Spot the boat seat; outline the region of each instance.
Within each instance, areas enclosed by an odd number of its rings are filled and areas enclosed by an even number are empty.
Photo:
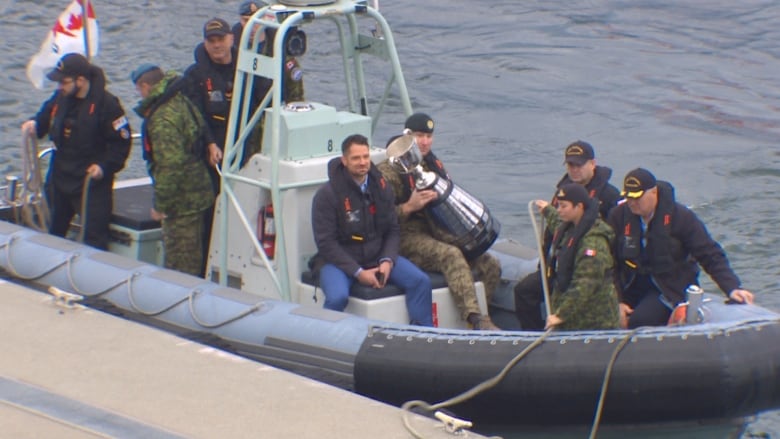
[[[345,312],[375,321],[388,322],[407,324],[409,320],[405,297],[401,289],[393,285],[388,285],[380,290],[353,283]],[[448,289],[443,274],[434,272],[426,272],[431,281],[432,291],[432,313],[435,326],[451,328],[467,328],[467,323],[462,319],[454,297]],[[321,306],[325,298],[323,293],[311,271],[302,272],[298,295],[303,298],[311,298],[311,302],[306,303],[315,306]],[[479,280],[475,285],[478,303],[483,314],[489,312],[483,283]]]
[[[137,231],[144,231],[161,228],[161,223],[150,218],[150,207],[153,207],[153,187],[150,185],[139,185],[113,189],[113,207],[111,223]]]
[[[384,288],[378,289],[372,288],[355,282],[350,291],[350,296],[365,300],[372,300],[386,298],[404,294],[396,285],[387,284]],[[446,288],[446,283],[444,277],[441,273],[431,272],[427,272],[432,284],[432,289]],[[318,287],[317,280],[311,271],[306,271],[301,274],[301,279],[303,283],[313,286]]]

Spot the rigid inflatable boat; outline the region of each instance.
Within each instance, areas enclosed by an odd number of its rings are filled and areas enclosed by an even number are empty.
[[[491,332],[409,326],[267,298],[99,250],[6,222],[0,222],[0,265],[12,278],[44,286],[52,286],[84,298],[84,302],[244,356],[396,405],[412,399],[435,402],[450,398],[498,374],[516,355],[540,339],[541,333],[514,331]],[[481,423],[534,426],[589,425],[601,397],[603,406],[602,424],[634,424],[700,421],[740,418],[780,407],[780,348],[775,341],[780,337],[780,315],[755,305],[727,305],[719,297],[710,297],[701,307],[704,322],[692,325],[609,331],[553,332],[523,357],[495,386],[450,408],[461,416]]]
[[[451,403],[450,410],[474,422],[524,427],[648,424],[675,422],[692,423],[739,419],[780,407],[780,322],[778,314],[754,305],[726,305],[721,297],[712,296],[700,307],[701,323],[626,331],[562,332],[468,331],[441,276],[431,273],[437,328],[409,327],[403,295],[392,287],[378,290],[354,288],[345,313],[322,309],[323,297],[306,266],[316,251],[310,224],[312,196],[327,177],[327,161],[340,154],[338,146],[347,135],[359,133],[371,139],[384,108],[392,101],[407,116],[413,111],[389,26],[377,10],[358,0],[324,1],[317,5],[288,0],[276,1],[254,13],[248,24],[276,28],[274,54],[285,53],[288,33],[305,38],[301,30],[314,22],[334,25],[344,77],[347,92],[345,110],[319,102],[282,103],[282,56],[262,56],[247,32],[241,38],[234,93],[228,132],[207,268],[208,280],[160,268],[163,256],[159,225],[147,217],[152,197],[148,183],[123,182],[115,189],[115,213],[109,253],[7,222],[0,222],[0,266],[10,278],[45,288],[55,287],[56,300],[70,307],[74,299],[250,358],[397,405],[410,400],[437,402],[457,395],[495,376],[496,380],[482,391]],[[490,304],[486,303],[483,284],[476,282],[481,307],[496,317],[503,307],[511,312],[512,284],[537,266],[534,254],[504,239],[489,249],[501,259],[503,283]],[[274,86],[254,113],[240,106],[248,100],[255,78],[271,78]],[[263,118],[262,150],[242,162],[244,143]],[[370,56],[385,63],[379,69],[362,66]],[[385,149],[372,148],[374,161],[385,159]],[[11,197],[8,203],[15,208],[30,200]],[[369,98],[368,90],[380,88],[380,96]],[[487,212],[472,212],[479,219]]]

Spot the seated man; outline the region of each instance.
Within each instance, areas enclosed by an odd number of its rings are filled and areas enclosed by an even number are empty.
[[[396,210],[401,223],[401,235],[400,252],[415,264],[427,271],[442,272],[463,319],[469,323],[472,328],[480,330],[499,330],[488,315],[482,315],[478,304],[472,269],[476,271],[485,288],[486,298],[489,302],[493,293],[499,285],[501,272],[500,261],[486,252],[468,261],[459,247],[453,244],[455,240],[453,236],[428,221],[424,214],[425,206],[437,199],[437,193],[433,189],[417,190],[407,174],[402,174],[386,160],[377,166],[395,192]],[[434,121],[425,113],[415,113],[406,120],[404,129],[411,130],[423,158],[421,165],[427,171],[435,172],[442,178],[450,179],[441,162],[432,152]]]
[[[330,161],[328,167],[329,180],[315,194],[312,206],[312,224],[315,241],[318,249],[316,266],[322,266],[319,270],[320,285],[326,297],[324,308],[339,311],[344,310],[348,302],[349,290],[355,281],[374,288],[383,288],[387,281],[401,288],[406,293],[406,302],[411,324],[433,327],[431,282],[428,276],[408,260],[398,255],[400,231],[394,205],[393,191],[370,160],[368,138],[358,134],[347,137],[342,144],[342,156]]]
[[[568,183],[577,183],[584,187],[591,198],[597,201],[597,207],[601,219],[606,221],[608,213],[618,202],[621,198],[618,189],[609,183],[612,172],[610,168],[596,164],[595,153],[593,148],[589,143],[579,140],[568,145],[565,150],[564,161],[566,172],[556,186],[557,190]],[[543,301],[543,290],[540,272],[538,270],[523,278],[514,288],[516,313],[523,330],[541,330],[544,325],[541,309],[541,305]],[[547,227],[544,232],[544,239],[543,248],[547,253],[552,239],[552,229]],[[553,207],[557,207],[558,201],[554,195],[551,202]]]
[[[753,296],[751,292],[741,288],[741,282],[730,266],[722,246],[712,239],[702,221],[689,209],[675,200],[673,186],[667,182],[659,181],[646,169],[638,168],[629,172],[624,179],[624,195],[627,201],[610,211],[608,221],[617,235],[614,245],[616,287],[620,298],[621,326],[629,328],[666,324],[674,307],[685,300],[685,291],[690,284],[698,285],[699,263],[731,301],[743,303],[753,303]]]
[[[551,305],[552,315],[547,316],[545,329],[552,327],[569,330],[617,329],[619,322],[618,302],[613,283],[612,271],[614,263],[611,253],[611,244],[614,238],[614,231],[599,217],[598,206],[581,184],[569,183],[561,186],[556,194],[557,204],[556,208],[544,200],[536,200],[535,204],[541,211],[554,234],[546,262],[549,284],[552,288]]]

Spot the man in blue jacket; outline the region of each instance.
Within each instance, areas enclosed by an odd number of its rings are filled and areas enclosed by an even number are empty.
[[[432,326],[432,294],[430,280],[426,274],[408,260],[398,255],[400,238],[400,230],[397,216],[395,212],[394,192],[371,161],[367,137],[358,134],[347,137],[342,144],[342,156],[330,161],[328,167],[329,180],[316,192],[312,206],[312,223],[314,236],[318,251],[320,285],[326,297],[324,308],[341,311],[346,308],[350,289],[356,281],[363,285],[380,289],[388,282],[404,289],[410,324]]]

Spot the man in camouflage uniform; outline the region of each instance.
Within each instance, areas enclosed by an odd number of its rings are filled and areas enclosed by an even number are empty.
[[[165,267],[202,277],[205,263],[203,236],[207,226],[205,213],[213,206],[214,197],[206,165],[203,159],[205,152],[204,130],[205,122],[198,110],[182,92],[182,79],[174,72],[165,73],[158,67],[144,63],[130,75],[142,99],[135,110],[144,120],[142,130],[144,151],[143,152],[154,187],[154,205],[151,212],[152,218],[162,222],[163,241],[165,248]]]
[[[483,282],[488,303],[500,282],[501,269],[499,261],[487,252],[471,260],[467,260],[461,250],[454,245],[455,237],[436,227],[428,221],[423,212],[426,205],[438,197],[434,190],[415,190],[406,173],[402,174],[386,160],[377,165],[379,169],[393,188],[396,198],[396,207],[401,227],[400,254],[425,271],[441,272],[444,276],[462,316],[474,329],[491,330],[499,330],[487,315],[482,315],[477,300],[472,269],[477,273],[478,279]],[[415,113],[408,118],[404,128],[411,131],[423,157],[422,166],[426,171],[436,172],[441,178],[449,178],[442,164],[431,151],[433,139],[434,122],[427,114]]]
[[[543,200],[536,200],[535,204],[540,209],[553,233],[551,249],[546,259],[548,282],[552,288],[551,307],[552,314],[547,317],[545,329],[553,328],[571,330],[616,329],[619,324],[619,306],[612,275],[614,263],[611,253],[611,245],[614,240],[614,231],[599,216],[597,203],[581,184],[569,183],[560,187],[556,194],[557,208]]]

